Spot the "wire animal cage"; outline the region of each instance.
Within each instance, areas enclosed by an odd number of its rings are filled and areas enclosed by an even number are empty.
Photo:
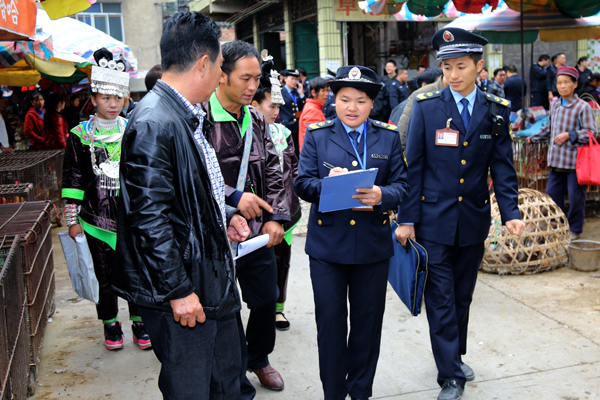
[[[20,240],[18,236],[0,237],[0,399],[24,399],[27,395],[28,379],[30,368],[30,350],[27,336],[26,299],[24,294]]]
[[[33,184],[29,183],[21,183],[19,184],[0,184],[0,204],[18,203],[26,201],[34,201]]]
[[[58,213],[62,214],[62,201],[61,197],[62,183],[62,174],[64,154],[64,150],[48,150],[46,151],[17,151],[13,154],[4,153],[0,153],[0,185],[16,185],[30,183],[33,187],[27,199],[37,201],[50,200],[55,206]]]
[[[37,377],[37,368],[39,364],[41,347],[48,319],[54,312],[55,274],[53,259],[53,247],[51,231],[51,217],[54,210],[51,202],[47,201],[0,205],[0,235],[14,235],[20,239],[22,273],[22,277],[26,306],[26,330],[29,340],[29,377],[28,394],[35,394],[35,384]],[[5,247],[12,245],[12,240],[5,240]]]

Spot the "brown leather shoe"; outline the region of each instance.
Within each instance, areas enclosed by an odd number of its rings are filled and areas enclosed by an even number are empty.
[[[270,364],[265,367],[261,369],[257,370],[250,370],[256,374],[262,386],[270,390],[279,391],[284,389],[284,383],[282,378],[278,371],[277,372]]]

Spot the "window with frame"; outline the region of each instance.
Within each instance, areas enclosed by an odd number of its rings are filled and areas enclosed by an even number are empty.
[[[123,42],[125,41],[124,32],[122,10],[122,3],[97,3],[92,4],[86,11],[76,14],[73,18],[85,23],[109,35],[115,39]]]

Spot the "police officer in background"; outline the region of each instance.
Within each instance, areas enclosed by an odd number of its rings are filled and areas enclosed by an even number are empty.
[[[292,137],[294,142],[296,155],[299,156],[299,121],[300,115],[305,103],[305,96],[302,84],[299,82],[300,74],[298,70],[291,70],[287,69],[281,72],[285,83],[281,91],[285,104],[280,105],[280,111],[278,119],[274,122],[283,124],[286,127],[292,132]]]
[[[319,365],[325,400],[343,400],[349,394],[354,399],[368,399],[372,394],[372,387],[379,353],[390,257],[394,252],[387,210],[396,209],[407,193],[406,170],[399,136],[396,126],[368,119],[375,98],[382,87],[375,72],[363,66],[346,66],[337,69],[336,80],[328,83],[336,98],[337,118],[309,125],[300,158],[299,171],[294,187],[301,199],[312,203],[305,251],[309,255],[318,333]],[[350,209],[324,213],[318,212],[323,179],[328,176],[368,168],[379,168],[373,188],[358,189],[355,196],[367,209],[354,210]],[[351,328],[348,336],[348,302]]]
[[[411,236],[427,249],[429,260],[428,279],[425,288],[425,300],[433,353],[438,370],[438,382],[442,388],[437,400],[458,400],[462,395],[466,381],[474,379],[474,371],[461,360],[466,353],[469,310],[480,264],[484,253],[484,243],[490,228],[490,197],[486,179],[490,170],[503,223],[511,234],[520,235],[524,227],[518,207],[518,181],[513,165],[513,157],[509,127],[510,102],[479,90],[475,85],[477,74],[483,67],[482,52],[487,42],[485,38],[457,28],[439,30],[432,38],[432,45],[437,51],[448,86],[441,90],[418,95],[412,111],[407,134],[406,156],[409,167],[408,178],[411,192],[400,208],[399,225],[396,231],[397,239],[403,243]]]

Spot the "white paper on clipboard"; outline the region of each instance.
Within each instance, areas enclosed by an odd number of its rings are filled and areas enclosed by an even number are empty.
[[[269,241],[269,234],[264,234],[238,244],[237,253],[238,253],[234,260],[245,256],[252,252],[253,252],[267,245]]]

